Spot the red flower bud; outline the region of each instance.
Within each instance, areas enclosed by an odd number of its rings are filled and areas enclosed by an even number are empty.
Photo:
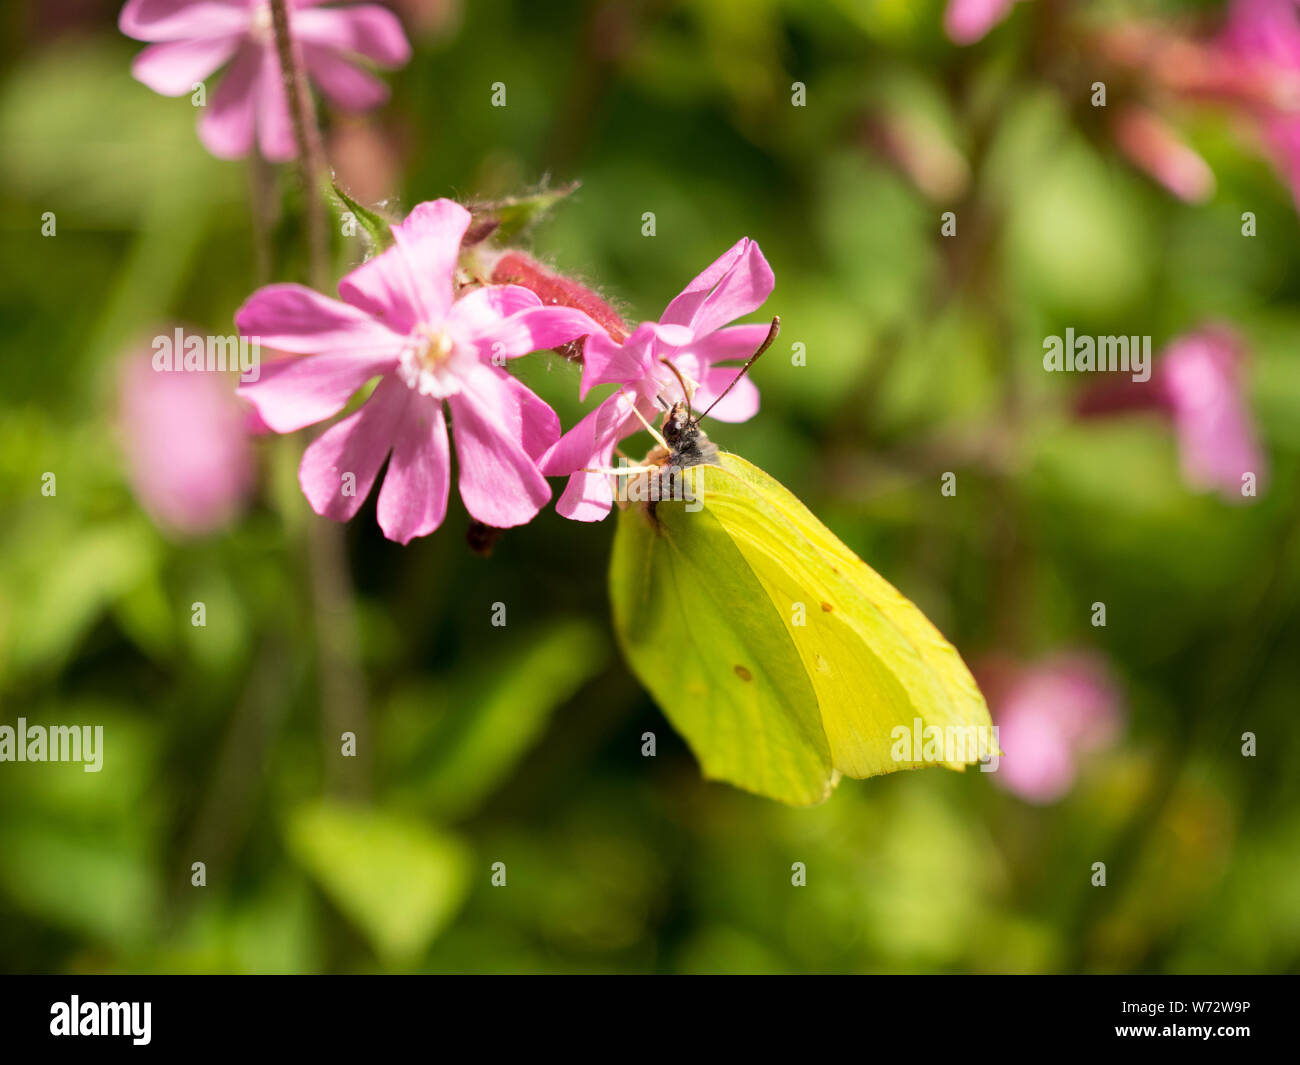
[[[602,326],[616,343],[623,343],[629,332],[628,327],[612,306],[591,289],[575,281],[547,269],[524,253],[510,249],[502,254],[493,267],[490,278],[494,284],[515,284],[529,289],[539,296],[545,305],[558,305],[571,307],[581,310]]]

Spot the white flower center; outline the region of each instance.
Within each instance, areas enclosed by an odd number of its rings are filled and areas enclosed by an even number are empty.
[[[406,385],[421,394],[441,399],[457,393],[462,389],[455,367],[457,350],[454,341],[446,332],[423,325],[418,327],[400,357],[398,373]]]
[[[656,394],[662,395],[671,402],[683,399],[691,400],[701,383],[698,378],[701,374],[698,361],[693,355],[680,353],[672,357],[672,363],[677,371],[677,375],[662,361],[658,361],[650,379],[657,388],[646,389],[646,393],[652,396]],[[682,395],[684,382],[688,395]]]

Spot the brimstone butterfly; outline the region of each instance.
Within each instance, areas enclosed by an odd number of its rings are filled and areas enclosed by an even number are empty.
[[[661,442],[627,485],[627,499],[638,500],[620,509],[610,572],[610,589],[616,630],[632,670],[694,752],[706,776],[793,805],[815,804],[827,798],[842,774],[857,778],[938,763],[957,769],[998,753],[985,701],[960,655],[918,608],[853,553],[788,490],[752,464],[711,444],[685,403],[676,403],[664,417]]]

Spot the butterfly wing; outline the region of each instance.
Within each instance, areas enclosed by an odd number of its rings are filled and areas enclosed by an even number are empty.
[[[985,700],[957,651],[914,604],[858,557],[781,484],[737,455],[723,454],[720,467],[702,468],[696,492],[743,556],[796,645],[815,692],[835,769],[858,778],[921,765],[924,745],[911,742],[934,728],[943,741],[941,763],[957,769],[977,761],[992,748],[991,722]],[[904,748],[897,746],[894,729],[902,726],[911,734]]]
[[[679,502],[657,505],[658,525],[652,524],[639,505],[620,511],[611,564],[610,587],[615,624],[626,661],[692,749],[706,776],[798,806],[824,801],[831,789],[831,758],[813,690],[794,641],[773,611],[761,583],[727,532],[706,509],[692,514]]]
[[[840,772],[859,778],[929,763],[910,741],[928,727],[948,728],[942,762],[959,769],[989,750],[987,705],[957,652],[916,607],[854,554],[780,484],[740,457],[723,453],[720,466],[695,466],[684,472],[703,508],[692,514],[680,501],[659,503],[653,524],[638,506],[621,511],[610,578],[615,621],[631,667],[691,746],[707,775],[789,803],[806,804],[825,798]],[[901,754],[894,737],[900,725],[910,740]]]

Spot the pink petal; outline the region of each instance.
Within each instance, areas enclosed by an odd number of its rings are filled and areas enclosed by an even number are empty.
[[[1051,719],[1027,711],[999,718],[999,742],[1004,754],[997,773],[998,783],[1030,802],[1037,804],[1049,804],[1060,800],[1071,789],[1076,773],[1074,756],[1067,741]]]
[[[132,62],[132,73],[135,78],[154,91],[167,96],[179,96],[193,92],[195,85],[204,81],[233,55],[239,46],[240,38],[232,36],[172,41],[152,45],[139,53]]]
[[[308,354],[310,358],[278,360],[262,365],[260,380],[242,385],[238,393],[253,404],[264,421],[277,432],[290,432],[337,413],[364,383],[396,366],[404,338],[394,334],[360,310],[296,284],[276,284],[257,290],[237,313],[235,320],[241,334],[283,351]]]
[[[449,399],[453,415],[453,432],[458,457],[460,493],[467,509],[476,520],[498,528],[512,527],[530,521],[551,496],[550,489],[531,458],[491,408],[471,392],[465,390]]]
[[[693,404],[697,411],[703,411],[711,407],[716,397],[735,381],[731,389],[721,401],[709,411],[709,417],[726,422],[742,422],[751,418],[758,412],[760,402],[759,391],[748,376],[736,380],[739,368],[721,367],[707,372],[693,400]]]
[[[512,440],[518,441],[531,459],[538,460],[560,439],[560,421],[555,411],[523,383],[503,370],[487,366],[476,367],[467,380],[467,387],[484,401],[490,401],[496,412],[498,421],[504,428]]]
[[[1213,195],[1215,187],[1214,173],[1202,157],[1182,141],[1163,118],[1151,111],[1130,106],[1115,117],[1113,128],[1116,144],[1131,161],[1178,199],[1191,203],[1203,202]]]
[[[600,326],[582,311],[572,308],[558,307],[534,307],[517,313],[482,329],[467,341],[475,346],[483,358],[511,358],[558,346],[582,336],[603,332]]]
[[[584,345],[584,367],[580,398],[585,398],[590,389],[600,384],[636,382],[653,372],[656,348],[661,345],[668,351],[690,344],[692,337],[691,330],[684,326],[642,322],[620,346],[603,333],[593,334]]]
[[[584,400],[591,389],[601,384],[614,382],[627,383],[637,381],[650,372],[650,349],[644,333],[639,337],[634,333],[621,344],[615,342],[606,334],[595,334],[584,343],[582,377],[579,397]]]
[[[638,430],[642,426],[627,402],[615,394],[604,401],[577,424],[538,463],[543,471],[551,476],[572,473],[556,507],[557,513],[569,519],[588,522],[602,520],[608,513],[614,501],[609,474],[582,472],[584,467],[611,466],[614,449],[622,439]]]
[[[302,50],[304,64],[311,79],[336,107],[349,111],[362,111],[371,109],[384,103],[389,98],[389,88],[384,82],[359,68],[339,54],[318,46],[304,45]]]
[[[364,311],[394,332],[404,336],[409,335],[422,320],[421,302],[407,260],[399,248],[389,248],[356,268],[341,280],[338,287],[341,298],[349,304]]]
[[[958,44],[969,45],[984,37],[995,25],[1004,19],[1016,0],[950,0],[944,16],[944,25],[949,38]]]
[[[689,283],[680,294],[671,301],[660,318],[661,322],[687,325],[693,316],[712,290],[732,267],[744,252],[745,247],[749,242],[749,238],[742,238]]]
[[[1072,786],[1076,772],[1075,759],[1081,753],[1096,750],[1114,742],[1122,723],[1121,693],[1104,659],[1087,653],[1059,653],[1031,665],[985,672],[981,679],[993,707],[1000,745],[1005,754],[996,775],[1001,784],[1032,803],[1051,803],[1063,797]]]
[[[502,319],[524,310],[542,306],[542,300],[530,290],[518,285],[488,285],[474,289],[454,302],[447,316],[447,325],[455,331],[457,336],[467,341],[497,325]]]
[[[392,227],[395,244],[386,254],[394,254],[403,264],[407,284],[401,290],[413,292],[419,321],[437,326],[445,319],[453,302],[453,277],[459,255],[460,243],[471,217],[466,209],[453,201],[444,199],[418,204],[403,222]]]
[[[733,326],[717,330],[694,339],[680,349],[694,355],[706,366],[722,362],[746,360],[753,355],[766,338],[770,328],[769,324],[757,324]]]
[[[218,86],[199,121],[199,137],[206,148],[218,158],[240,158],[248,154],[253,145],[257,96],[256,87],[263,59],[263,48],[246,44],[236,53],[234,61]]]
[[[774,276],[757,243],[747,238],[743,238],[687,286],[669,305],[660,319],[662,323],[688,325],[696,337],[710,332],[756,309],[768,298],[774,286]]]
[[[361,408],[326,431],[305,450],[300,466],[298,483],[316,514],[345,522],[353,517],[369,494],[379,470],[393,445],[393,427],[403,416],[413,394],[399,382],[391,379],[381,384]],[[356,485],[349,484],[345,493],[344,477],[351,473]]]
[[[326,296],[300,284],[280,283],[266,286],[255,291],[235,314],[235,322],[242,335],[259,339],[263,345],[287,352],[302,354],[335,353],[371,357],[379,356],[396,357],[406,339],[376,320],[364,310]]]
[[[120,14],[118,22],[119,30],[126,36],[145,41],[168,41],[229,36],[243,33],[249,25],[249,13],[246,5],[239,6],[213,0],[128,0]]]
[[[447,508],[450,480],[450,460],[447,430],[441,404],[416,395],[407,406],[403,422],[397,433],[394,449],[379,497],[377,519],[386,537],[404,545],[416,537],[430,534],[443,522]]]
[[[391,11],[374,4],[362,4],[339,9],[297,10],[293,17],[293,30],[301,41],[363,55],[383,66],[402,66],[411,58],[411,48],[399,20]]]
[[[561,476],[573,473],[585,467],[609,465],[614,449],[621,440],[635,432],[642,426],[627,400],[616,393],[603,401],[557,441],[538,461],[539,468],[548,476]]]
[[[287,161],[296,157],[297,149],[291,120],[288,96],[282,77],[278,54],[272,49],[267,49],[263,58],[258,95],[258,139],[262,156],[269,160],[279,162]]]
[[[1300,123],[1291,115],[1272,116],[1264,125],[1264,135],[1274,166],[1290,187],[1293,197],[1300,207]]]
[[[276,433],[292,432],[337,414],[357,391],[371,379],[389,371],[396,365],[397,357],[364,357],[333,353],[278,360],[262,366],[259,381],[240,385],[237,394],[253,405],[261,419]]]
[[[603,520],[609,513],[613,503],[613,490],[610,477],[604,474],[590,474],[578,472],[570,477],[562,494],[556,504],[556,511],[562,516],[571,520],[590,522]]]
[[[1285,67],[1300,68],[1300,23],[1297,19],[1295,5],[1287,0],[1238,0],[1229,7],[1229,17],[1223,37],[1224,43],[1237,52],[1246,63],[1261,59]]]
[[[1267,473],[1267,461],[1259,445],[1240,377],[1243,354],[1233,336],[1213,327],[1178,338],[1168,348],[1156,369],[1158,387],[1172,412],[1179,441],[1181,463],[1185,479],[1196,488],[1217,489],[1225,499],[1242,503],[1242,475],[1250,471],[1262,483]]]
[[[219,372],[156,372],[147,355],[127,360],[121,371],[121,428],[130,485],[141,505],[163,528],[193,535],[213,532],[237,515],[255,481],[255,469],[244,423],[244,411],[234,397],[231,378]]]

